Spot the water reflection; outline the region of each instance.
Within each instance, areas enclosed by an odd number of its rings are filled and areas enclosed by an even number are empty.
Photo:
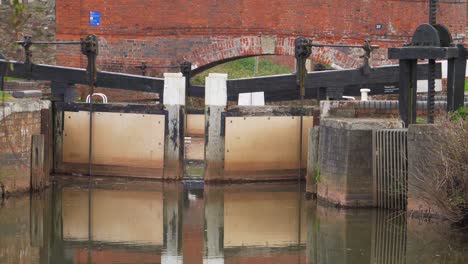
[[[0,263],[311,263],[468,263],[468,238],[445,224],[427,224],[394,212],[374,210],[341,210],[320,205],[313,201],[305,201],[295,184],[260,184],[209,186],[143,182],[114,182],[96,181],[88,189],[88,183],[73,183],[61,181],[57,183],[48,192],[28,198],[16,198],[5,201],[0,207]]]

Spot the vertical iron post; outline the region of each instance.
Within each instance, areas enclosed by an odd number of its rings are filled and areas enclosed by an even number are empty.
[[[399,62],[400,67],[399,94],[399,108],[400,116],[404,123],[406,128],[410,124],[414,124],[416,121],[416,111],[417,103],[416,105],[417,77],[417,60],[405,59],[401,59]]]
[[[191,69],[192,65],[190,62],[186,61],[180,65],[180,70],[184,77],[185,77],[186,89],[186,96],[191,96],[190,91],[191,81],[190,81],[192,73],[191,74]]]
[[[92,146],[93,112],[93,102],[92,98],[94,93],[94,88],[96,84],[97,74],[96,62],[96,58],[98,54],[98,38],[94,35],[89,35],[86,37],[81,39],[81,50],[84,55],[87,56],[88,63],[87,68],[87,74],[89,86],[89,94],[90,98],[89,109],[89,135],[88,158],[88,176],[91,176],[92,164]]]
[[[302,37],[298,37],[295,41],[295,55],[297,68],[296,71],[297,82],[296,84],[299,91],[300,99],[300,109],[299,142],[299,158],[298,183],[300,189],[300,184],[302,176],[302,148],[303,142],[302,138],[303,130],[303,117],[304,107],[303,102],[305,95],[305,80],[307,72],[306,67],[306,62],[307,58],[311,55],[312,42],[308,39]]]
[[[453,93],[453,111],[454,111],[464,106],[464,97],[465,77],[467,62],[467,51],[463,44],[457,44],[458,50],[458,56],[455,60],[454,80]]]

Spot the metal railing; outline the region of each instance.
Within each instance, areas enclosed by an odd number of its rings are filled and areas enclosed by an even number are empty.
[[[107,104],[108,103],[108,99],[106,95],[102,93],[93,93],[92,97],[93,96],[98,96],[102,98],[104,104]],[[91,98],[89,94],[86,98],[86,103],[90,103],[91,99]]]
[[[374,188],[374,200],[378,208],[398,210],[406,210],[407,200],[408,169],[407,158],[407,129],[383,129],[373,131],[373,166]]]

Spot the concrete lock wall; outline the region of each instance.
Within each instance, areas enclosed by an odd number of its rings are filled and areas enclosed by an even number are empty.
[[[373,195],[374,189],[372,159],[372,129],[397,128],[401,128],[401,122],[395,119],[362,119],[330,118],[321,118],[319,145],[319,157],[318,161],[320,174],[317,177],[317,194],[320,199],[332,204],[348,207],[372,207],[374,203]],[[313,189],[308,186],[307,189]]]

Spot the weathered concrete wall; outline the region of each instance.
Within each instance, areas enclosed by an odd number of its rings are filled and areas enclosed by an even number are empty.
[[[353,118],[398,118],[400,114],[399,115],[398,100],[382,100],[360,101],[346,101],[343,100],[339,101],[320,101],[321,109],[321,117]],[[436,116],[446,115],[446,103],[442,101],[437,101],[435,107],[436,107],[435,112]],[[418,101],[417,108],[417,116],[425,116],[427,112],[426,102]]]
[[[23,48],[13,42],[22,39],[22,35],[31,35],[34,40],[48,41],[49,40],[55,40],[56,19],[55,14],[55,0],[33,0],[23,1],[25,9],[22,15],[15,17],[11,7],[6,0],[0,0],[0,36],[0,51],[6,58],[16,60],[24,60],[24,53]],[[55,64],[55,57],[56,45],[32,46],[33,56],[32,60],[36,63],[40,63]],[[12,22],[16,19],[19,23],[18,26],[14,26],[16,22]]]
[[[397,128],[401,128],[401,124],[398,120],[390,119],[347,119],[321,118],[319,145],[319,162],[320,176],[317,185],[317,192],[319,198],[333,204],[348,207],[368,207],[373,206],[372,141],[372,129]]]
[[[0,107],[0,184],[8,195],[9,193],[29,191],[30,185],[30,168],[31,146],[31,137],[35,134],[41,134],[41,109],[49,109],[49,102],[37,100],[20,100],[22,101],[9,102],[5,105]]]

